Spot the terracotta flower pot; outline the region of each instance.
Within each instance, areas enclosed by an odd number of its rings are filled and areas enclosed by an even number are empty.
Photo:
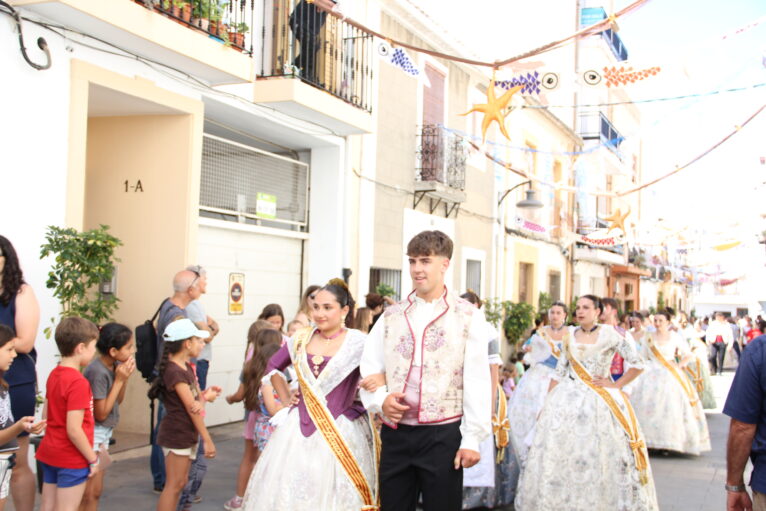
[[[186,3],[181,9],[181,19],[188,23],[190,22],[192,13],[192,8],[190,4]]]

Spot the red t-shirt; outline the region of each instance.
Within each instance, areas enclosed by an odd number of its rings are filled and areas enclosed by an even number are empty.
[[[58,365],[51,373],[48,378],[46,387],[47,409],[47,425],[44,437],[36,453],[36,459],[53,467],[74,469],[87,468],[90,460],[86,459],[69,439],[66,429],[67,412],[71,410],[85,410],[82,427],[92,446],[94,438],[94,427],[93,402],[91,390],[88,380],[76,369]]]

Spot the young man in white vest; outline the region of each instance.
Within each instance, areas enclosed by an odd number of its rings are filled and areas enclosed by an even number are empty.
[[[445,287],[444,279],[452,258],[453,242],[447,235],[439,231],[423,231],[408,243],[409,270],[414,289],[404,301],[388,307],[369,335],[361,362],[361,377],[384,373],[386,384],[373,392],[361,391],[362,402],[371,413],[381,413],[384,421],[381,433],[380,491],[382,511],[414,511],[421,493],[424,511],[459,511],[462,506],[462,469],[475,465],[480,460],[479,443],[491,433],[491,384],[487,356],[486,325],[483,312]]]

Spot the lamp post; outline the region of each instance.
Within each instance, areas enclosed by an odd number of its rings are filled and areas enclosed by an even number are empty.
[[[517,208],[528,209],[536,209],[541,208],[545,205],[540,201],[536,199],[536,191],[530,187],[526,192],[526,198],[520,201],[516,205]],[[508,196],[510,192],[521,186],[532,183],[531,179],[521,183],[520,183],[505,191],[498,201],[498,207],[502,202]]]

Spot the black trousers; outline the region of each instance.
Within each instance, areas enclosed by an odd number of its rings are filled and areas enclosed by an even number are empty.
[[[713,369],[713,373],[721,374],[723,372],[724,364],[724,360],[726,353],[727,346],[725,342],[714,342],[711,347],[711,359],[710,359]]]
[[[446,425],[424,426],[399,425],[397,430],[383,424],[381,433],[382,447],[379,474],[380,479],[381,511],[415,511],[419,495],[422,494],[423,511],[460,511],[462,507],[463,469],[454,469],[454,459],[461,443],[460,421]]]

